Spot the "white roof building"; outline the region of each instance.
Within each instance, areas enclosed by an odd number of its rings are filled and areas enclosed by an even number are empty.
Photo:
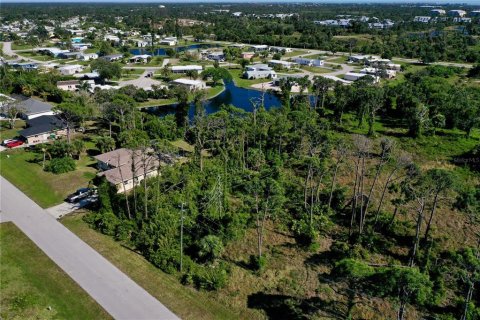
[[[433,9],[430,11],[432,15],[445,15],[446,13],[447,12],[443,9]]]
[[[171,69],[173,73],[184,73],[188,71],[197,71],[201,72],[203,69],[204,68],[200,65],[186,65],[184,66],[172,66]]]
[[[449,16],[458,17],[462,17],[466,15],[468,13],[464,10],[449,10],[448,13]]]
[[[170,82],[173,85],[178,86],[182,86],[186,87],[191,91],[201,90],[206,88],[206,83],[200,80],[196,80],[180,78],[181,79],[177,79]]]
[[[72,75],[78,73],[79,73],[84,70],[82,69],[85,68],[81,65],[65,65],[63,66],[58,68],[58,71],[63,75]]]
[[[271,60],[267,63],[271,66],[279,66],[284,68],[289,69],[293,67],[295,63],[289,62],[290,61],[278,60]]]
[[[431,18],[432,17],[426,16],[415,16],[413,20],[413,22],[427,23],[430,22]]]

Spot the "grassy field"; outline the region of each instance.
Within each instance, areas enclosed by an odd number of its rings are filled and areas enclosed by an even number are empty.
[[[17,120],[13,129],[8,128],[8,126],[7,122],[2,122],[2,125],[0,129],[0,141],[2,141],[6,139],[10,139],[15,137],[18,135],[18,131],[22,129],[25,125],[25,121],[23,120]]]
[[[286,58],[296,56],[302,55],[307,53],[307,51],[301,50],[293,50],[292,52],[286,53],[282,56],[282,57]]]
[[[242,313],[226,306],[213,295],[207,292],[200,292],[184,286],[179,281],[175,276],[166,274],[155,267],[138,254],[115,241],[110,237],[101,234],[91,229],[82,219],[85,212],[64,217],[61,221],[64,225],[115,265],[131,278],[175,313],[183,319],[251,319],[255,317],[253,313],[248,312]]]
[[[79,188],[87,186],[89,181],[95,176],[96,170],[93,165],[95,162],[89,157],[84,155],[79,161],[76,161],[77,167],[75,171],[57,175],[42,170],[42,155],[20,149],[15,150],[10,150],[0,153],[0,174],[20,189],[42,207],[47,208],[62,202],[65,197]]]
[[[0,315],[2,319],[112,319],[109,315],[82,289],[37,247],[12,223],[1,223],[0,228],[0,262],[0,286],[2,294],[0,296]]]
[[[302,66],[301,69],[303,69],[313,73],[317,73],[319,74],[332,72],[334,70],[320,67],[310,66]]]
[[[26,44],[21,44],[14,42],[13,41],[11,48],[13,50],[24,50],[31,49],[34,48],[30,45]]]
[[[25,51],[26,52],[19,52],[18,54],[24,57],[29,58],[30,58],[41,61],[50,61],[54,59],[51,56],[38,54],[37,53]]]

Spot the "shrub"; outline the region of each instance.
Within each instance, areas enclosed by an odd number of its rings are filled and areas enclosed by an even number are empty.
[[[223,264],[220,264],[216,266],[209,266],[197,269],[195,274],[192,277],[194,283],[197,288],[211,291],[220,289],[224,287],[227,283],[228,275],[226,268]]]
[[[251,255],[250,257],[249,264],[251,269],[255,271],[261,272],[265,269],[267,262],[267,260],[265,256],[262,256],[260,257],[256,255]]]
[[[200,257],[206,261],[212,261],[219,257],[223,251],[224,247],[221,239],[218,237],[214,235],[208,235],[201,239],[199,245],[200,249],[198,253]]]
[[[75,161],[72,158],[68,157],[65,157],[61,158],[55,158],[50,161],[45,167],[45,171],[54,173],[55,174],[59,174],[68,172],[73,171],[76,169]]]

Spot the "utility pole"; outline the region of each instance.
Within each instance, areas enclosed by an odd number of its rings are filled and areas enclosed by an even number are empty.
[[[181,208],[181,221],[180,240],[180,272],[182,272],[183,268],[183,233],[184,215],[184,204],[182,201]]]

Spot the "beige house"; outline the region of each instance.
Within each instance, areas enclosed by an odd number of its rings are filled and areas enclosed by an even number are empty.
[[[37,117],[33,119],[27,120],[27,128],[19,131],[19,135],[24,138],[27,144],[31,145],[48,142],[57,139],[61,137],[66,136],[67,132],[66,127],[66,123],[58,117],[53,115],[42,115],[44,116]]]
[[[107,181],[116,187],[118,193],[122,193],[130,190],[139,184],[142,180],[157,176],[159,171],[159,167],[173,162],[173,157],[166,155],[159,156],[150,149],[144,150],[135,150],[122,148],[93,157],[98,161],[98,167],[101,172],[97,175],[105,177]]]
[[[58,81],[57,84],[57,88],[61,90],[68,91],[77,91],[77,90],[80,85],[80,81],[76,80],[68,80],[66,81]]]

